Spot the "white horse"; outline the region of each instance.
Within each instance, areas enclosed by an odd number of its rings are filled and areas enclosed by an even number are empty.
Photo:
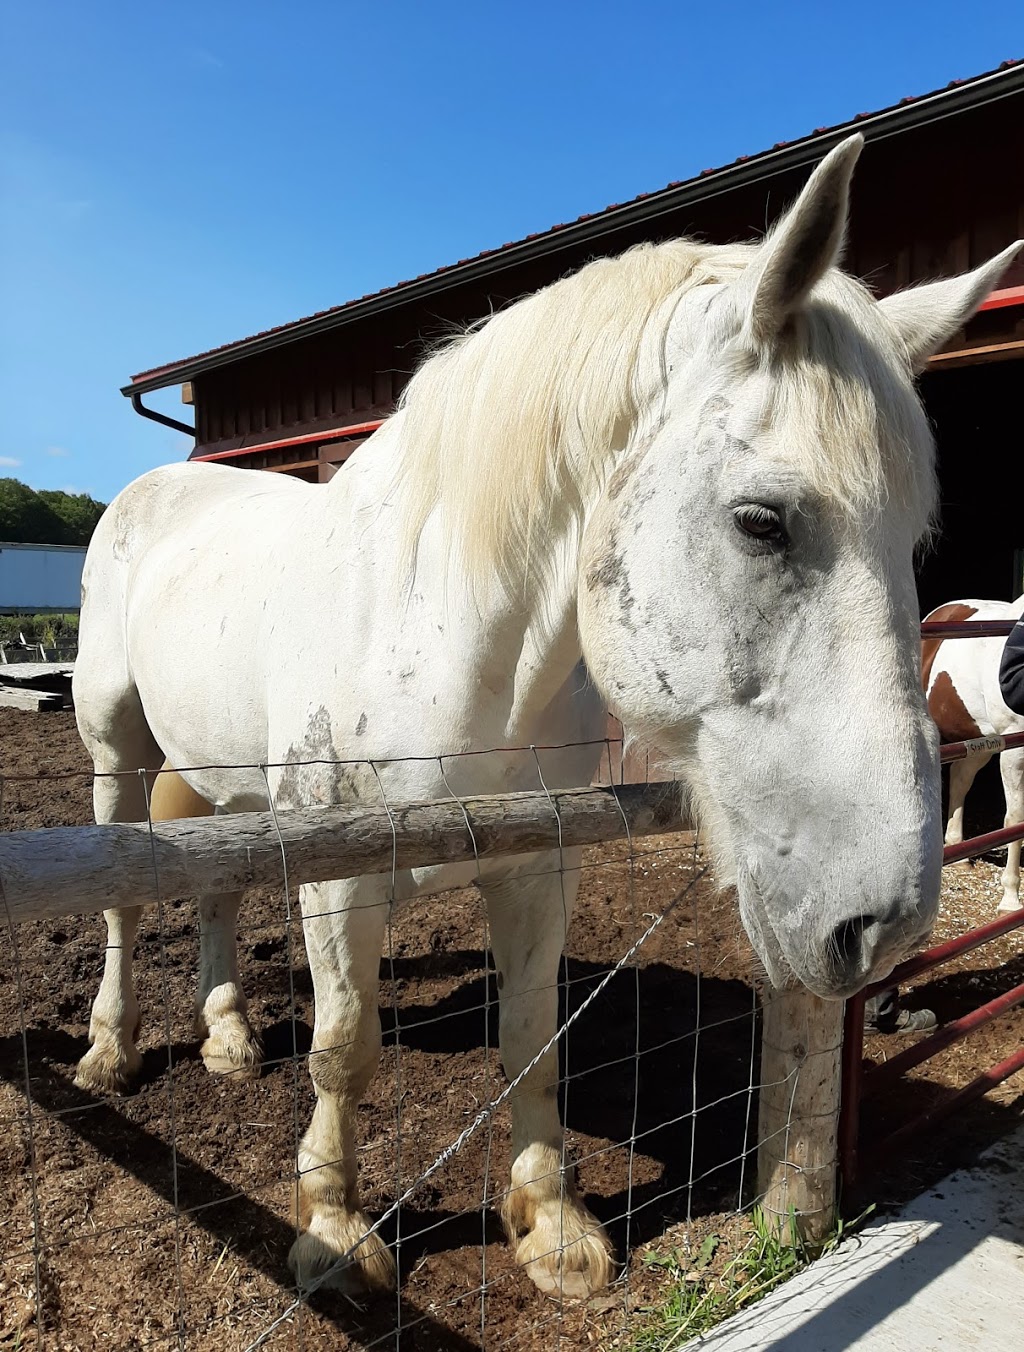
[[[538,784],[534,754],[439,758],[476,749],[601,740],[606,707],[672,757],[710,834],[722,879],[737,883],[743,921],[773,983],[799,982],[839,999],[884,973],[931,929],[938,900],[941,832],[935,734],[920,692],[913,552],[934,508],[933,447],[912,374],[995,286],[1016,247],[970,275],[876,301],[837,267],[860,137],[851,137],[822,161],[792,209],[763,243],[722,247],[675,240],[597,262],[504,310],[427,361],[412,379],[399,409],[327,487],[207,465],[175,465],[146,474],[118,496],[99,524],[86,563],[75,699],[81,733],[101,776],[172,763],[196,793],[222,811],[514,790]],[[300,1151],[302,1232],[289,1258],[301,1283],[340,1267],[340,1280],[384,1287],[394,1279],[394,1261],[361,1210],[356,1171],[356,1108],[380,1057],[377,969],[394,886],[391,874],[306,886],[299,895],[317,1006],[310,1072],[318,1100]],[[396,898],[477,880],[487,909],[500,991],[500,1050],[508,1076],[517,1077],[555,1034],[558,963],[577,887],[580,851],[399,873]],[[564,1169],[556,1051],[546,1053],[512,1095],[513,1162],[502,1216],[528,1274],[543,1289],[583,1293],[609,1279],[610,1245]],[[77,1082],[104,1092],[125,1086],[140,1066],[131,960],[139,908],[108,912],[106,965]],[[234,956],[235,896],[203,901],[201,1023],[210,1069],[257,1061]],[[97,821],[139,820],[147,814],[142,776],[96,777]],[[577,747],[541,756],[547,785],[587,785],[601,748]]]
[[[925,638],[922,643],[922,676],[930,713],[939,728],[942,741],[947,742],[1024,732],[1024,718],[1010,710],[1000,696],[999,669],[1005,639],[996,637],[945,641]],[[963,816],[965,799],[979,770],[991,759],[992,751],[981,751],[951,764],[946,845],[959,844],[963,839]],[[1024,613],[1024,595],[1012,603],[972,599],[953,601],[933,610],[925,619],[929,621],[998,620],[1017,621]],[[1000,753],[1000,769],[1005,798],[1005,827],[1024,823],[1024,747]],[[1021,841],[1008,845],[1007,862],[1001,879],[1003,894],[999,910],[1019,910]]]

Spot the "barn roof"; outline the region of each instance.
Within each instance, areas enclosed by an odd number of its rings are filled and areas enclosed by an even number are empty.
[[[702,171],[696,176],[525,237],[395,285],[182,360],[135,374],[121,392],[131,396],[188,380],[217,367],[429,296],[456,283],[499,273],[523,261],[579,245],[640,221],[654,221],[660,216],[762,178],[815,161],[843,137],[858,130],[871,140],[881,139],[1024,90],[1024,60],[1010,60],[992,70],[922,95],[903,98],[898,104],[875,112],[861,113],[847,121],[739,158],[727,165]]]

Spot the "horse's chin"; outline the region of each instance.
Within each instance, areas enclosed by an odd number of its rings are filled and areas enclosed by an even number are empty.
[[[742,864],[737,867],[735,884],[739,901],[740,915],[744,928],[771,986],[778,990],[791,989],[801,984],[789,963],[768,916],[760,891],[749,870]]]
[[[737,869],[736,884],[744,927],[773,989],[780,991],[803,989],[824,1000],[845,1001],[866,983],[865,977],[847,985],[837,985],[833,980],[823,979],[821,971],[806,967],[800,970],[787,954],[772,923],[755,870],[742,862]],[[870,980],[880,979],[884,972],[871,972]]]

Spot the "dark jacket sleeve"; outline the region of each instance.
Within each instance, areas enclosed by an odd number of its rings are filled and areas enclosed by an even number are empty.
[[[1007,705],[1014,713],[1024,716],[1024,616],[1010,633],[1004,648],[1000,666],[1000,686],[1003,699]]]

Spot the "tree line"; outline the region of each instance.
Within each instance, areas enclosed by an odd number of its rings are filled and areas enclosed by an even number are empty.
[[[85,494],[71,494],[58,490],[35,490],[14,478],[0,478],[0,541],[14,543],[72,545],[88,545],[96,525],[106,506]]]

